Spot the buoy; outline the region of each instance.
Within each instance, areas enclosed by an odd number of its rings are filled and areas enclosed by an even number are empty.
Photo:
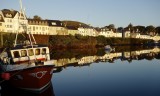
[[[10,78],[10,73],[2,73],[1,76],[1,78],[5,80],[9,80]]]

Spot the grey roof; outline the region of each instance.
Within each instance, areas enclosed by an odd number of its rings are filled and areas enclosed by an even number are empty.
[[[74,30],[78,30],[78,28],[74,26],[66,26],[67,29]]]
[[[14,18],[18,11],[14,10],[10,9],[12,10],[7,9],[3,9],[2,12],[4,16],[5,17],[10,18]]]
[[[0,15],[0,22],[4,22],[4,20],[1,14]]]

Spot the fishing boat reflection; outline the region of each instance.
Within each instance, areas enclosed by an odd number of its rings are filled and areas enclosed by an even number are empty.
[[[42,90],[38,92],[35,92],[31,91],[33,92],[30,91],[22,90],[18,88],[16,88],[12,86],[7,85],[3,86],[2,90],[1,91],[0,96],[55,96],[54,91],[54,89],[51,83],[50,82],[49,86],[48,86]]]

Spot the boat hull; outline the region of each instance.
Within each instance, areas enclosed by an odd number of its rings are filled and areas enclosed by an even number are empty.
[[[11,77],[9,81],[8,79],[9,84],[10,84],[15,87],[27,90],[34,91],[40,91],[42,90],[50,84],[52,76],[53,66],[40,66],[36,67],[33,67],[31,68],[13,71],[7,72],[10,73]]]

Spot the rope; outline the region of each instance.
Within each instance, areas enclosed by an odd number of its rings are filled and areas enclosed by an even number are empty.
[[[5,48],[0,55],[1,58],[1,55],[5,52],[7,48]]]

